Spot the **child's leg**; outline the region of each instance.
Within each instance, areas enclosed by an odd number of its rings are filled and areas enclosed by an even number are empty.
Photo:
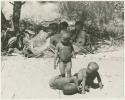
[[[66,68],[67,76],[68,78],[71,77],[71,73],[72,63],[71,60],[69,63],[68,61]]]
[[[65,66],[64,62],[61,61],[59,64],[59,66],[60,72],[62,77],[65,77]]]

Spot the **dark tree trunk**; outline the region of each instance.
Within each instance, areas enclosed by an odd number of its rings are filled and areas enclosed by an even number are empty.
[[[21,11],[22,3],[21,1],[14,1],[13,14],[13,18],[14,30],[17,35],[19,32],[19,23]]]

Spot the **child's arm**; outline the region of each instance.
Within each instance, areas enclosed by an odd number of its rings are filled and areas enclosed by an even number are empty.
[[[58,55],[59,45],[57,44],[55,51],[54,64],[54,68],[55,70],[57,66],[57,62],[56,64],[58,57]]]
[[[82,81],[81,84],[80,89],[81,87],[81,93],[84,94],[85,94],[85,88],[86,76],[86,72],[85,74],[86,71],[82,69],[82,71],[81,69],[78,73],[78,80]]]
[[[78,87],[78,80],[74,75],[71,82],[74,82]]]
[[[73,45],[71,43],[72,51],[72,57],[75,58],[76,58],[76,57]]]
[[[74,51],[72,53],[72,57],[75,58],[76,58],[76,55]]]
[[[103,87],[103,86],[100,75],[97,71],[97,78],[99,85],[100,89],[104,88]]]
[[[14,25],[12,15],[11,17],[11,27],[13,31],[14,29]]]
[[[85,87],[86,77],[83,77],[83,79],[81,83],[82,87],[82,94],[85,94]]]

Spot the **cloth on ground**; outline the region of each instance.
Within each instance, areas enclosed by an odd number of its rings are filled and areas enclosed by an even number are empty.
[[[30,40],[27,40],[27,45],[28,43],[27,47],[28,45],[28,49],[30,49],[30,50],[34,55],[38,55],[43,54],[43,51],[47,49],[47,48],[50,44],[50,38],[46,38],[48,37],[48,33],[47,33],[42,30],[35,36],[35,37]]]

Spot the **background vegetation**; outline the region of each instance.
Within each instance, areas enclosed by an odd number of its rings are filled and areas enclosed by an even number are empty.
[[[37,34],[41,29],[45,31],[46,25],[44,24],[48,24],[54,22],[60,23],[59,22],[64,19],[70,22],[74,22],[79,20],[84,23],[84,27],[87,33],[90,34],[92,43],[93,45],[97,42],[99,41],[103,41],[107,40],[112,45],[116,46],[120,46],[123,44],[124,38],[124,2],[122,1],[101,1],[83,1],[75,2],[77,1],[57,2],[50,2],[48,3],[53,3],[58,4],[60,17],[51,21],[46,21],[38,23],[37,23],[32,19],[29,18],[21,20],[20,19],[21,12],[22,6],[23,6],[28,2],[20,2],[22,1],[16,2],[11,2],[12,6],[13,4],[13,20],[15,32],[18,33],[19,22],[24,21],[27,25],[28,28],[33,31]],[[1,17],[2,23],[1,21],[2,27],[2,29],[7,29],[4,27],[8,27],[7,25],[8,25],[6,20],[3,12],[1,11],[2,16]],[[44,5],[48,2],[39,2],[38,1],[39,5]],[[6,25],[4,25],[5,23]]]
[[[87,1],[85,2],[60,2],[60,12],[64,18],[66,18],[68,20],[75,20],[75,21],[79,20],[83,22],[84,24],[84,26],[88,34],[91,34],[93,42],[93,44],[95,40],[101,39],[106,39],[117,43],[112,43],[113,45],[115,44],[120,45],[116,42],[120,42],[123,41],[124,33],[124,2],[120,1],[100,1],[102,2],[97,1],[91,2],[93,1]],[[120,39],[121,41],[118,40]]]

